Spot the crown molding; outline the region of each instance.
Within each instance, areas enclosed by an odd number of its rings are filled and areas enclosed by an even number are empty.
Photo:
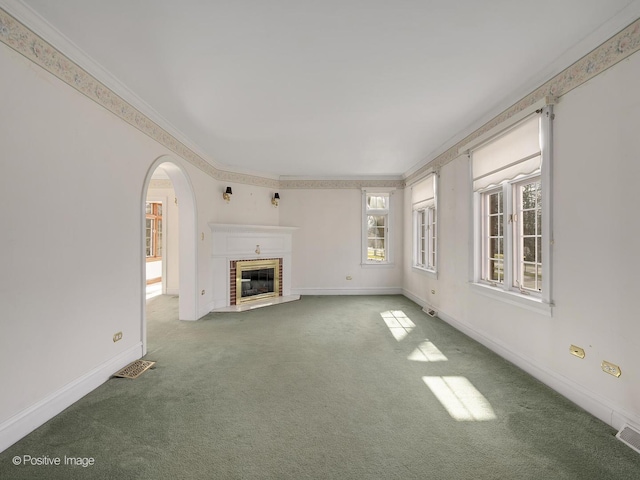
[[[329,177],[331,176],[319,177],[291,176],[280,176],[280,183],[282,189],[360,189],[364,187],[374,187],[381,188],[385,187],[400,188],[404,188],[404,181],[401,175],[373,176],[369,176],[353,177],[349,176],[339,177]]]
[[[283,182],[294,186],[288,187],[275,176],[263,173],[217,166],[172,125],[72,42],[49,24],[28,6],[19,0],[0,0],[0,41],[24,56],[101,106],[147,135],[216,180],[226,183],[236,183],[268,188],[360,188],[362,185],[377,186],[391,182],[402,183],[401,180],[380,180],[363,178],[346,180],[309,179],[304,181],[292,180]],[[51,42],[61,47],[55,48]]]
[[[34,33],[46,41],[66,57],[102,83],[132,106],[155,121],[173,135],[182,140],[180,132],[148,104],[134,93],[116,77],[102,66],[67,37],[49,23],[29,6],[20,0],[0,0],[0,6],[8,13]]]
[[[405,180],[408,185],[431,169],[436,170],[458,157],[460,149],[521,112],[530,108],[547,97],[560,99],[564,95],[637,52],[640,48],[640,19],[636,16],[636,20],[621,31],[565,69],[508,108],[492,118],[480,127],[464,135],[458,135],[448,147],[444,147],[441,152],[427,161],[411,169],[405,176]],[[639,2],[633,2],[634,11],[640,14]]]
[[[175,130],[171,127],[165,128],[145,114],[138,106],[145,110],[153,110],[137,98],[132,100],[135,106],[113,90],[106,83],[99,80],[87,70],[59,50],[12,15],[7,10],[17,11],[16,15],[34,22],[49,34],[57,36],[61,42],[75,52],[76,57],[93,64],[93,68],[99,69],[101,74],[107,75],[109,83],[118,84],[117,89],[125,95],[133,95],[116,79],[92,62],[89,57],[81,53],[70,41],[66,40],[51,27],[45,28],[45,22],[21,2],[9,0],[0,0],[0,42],[5,44],[104,108],[142,132],[216,180],[231,183],[237,183],[270,188],[278,188],[279,184],[278,180],[265,175],[230,171],[219,169],[178,138],[183,136],[178,134],[174,135],[168,129]]]
[[[218,181],[270,188],[310,188],[331,189],[373,187],[387,187],[404,188],[406,183],[412,183],[431,169],[437,169],[456,158],[460,147],[478,137],[547,96],[560,97],[634,53],[640,49],[640,1],[636,0],[591,35],[587,39],[591,42],[610,36],[610,30],[620,28],[632,16],[636,20],[611,38],[497,115],[490,113],[483,120],[464,130],[423,161],[410,169],[399,179],[384,177],[364,177],[347,179],[282,177],[278,178],[258,172],[243,172],[219,168],[173,126],[127,88],[116,78],[100,66],[20,0],[0,0],[0,41],[44,69]],[[569,55],[575,55],[585,42],[565,52],[553,63],[552,68]],[[65,53],[46,41],[45,37],[58,43]]]
[[[280,179],[280,187],[283,189],[358,189],[374,187],[375,188],[395,188],[400,189],[404,188],[405,182],[401,179],[378,179],[370,178],[368,179]]]

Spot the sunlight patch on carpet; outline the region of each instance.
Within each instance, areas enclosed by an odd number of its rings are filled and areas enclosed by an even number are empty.
[[[467,378],[458,376],[434,377],[424,376],[423,380],[447,411],[451,417],[458,421],[482,421],[495,420],[496,416],[489,401],[479,392]]]
[[[397,341],[401,341],[408,336],[410,332],[414,329],[416,325],[411,320],[403,311],[388,311],[380,313],[380,314],[392,334]]]
[[[447,357],[437,348],[437,346],[427,339],[425,341],[421,342],[417,348],[408,356],[408,360],[412,361],[423,362],[433,362],[448,361]]]

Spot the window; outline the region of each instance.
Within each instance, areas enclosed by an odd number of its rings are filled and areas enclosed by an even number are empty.
[[[491,295],[500,297],[500,292],[510,295],[502,298],[513,303],[526,304],[534,303],[551,305],[550,278],[551,237],[550,208],[550,162],[551,106],[526,117],[511,127],[475,148],[470,149],[474,203],[474,253],[473,284],[493,290]]]
[[[369,192],[363,190],[364,207],[363,212],[363,256],[362,260],[363,264],[385,264],[390,263],[389,236],[391,192]]]
[[[413,267],[422,270],[436,273],[437,267],[437,219],[436,196],[436,174],[431,174],[425,179],[415,184],[411,188],[411,192],[413,216],[413,251]]]
[[[146,216],[145,225],[145,245],[147,261],[155,261],[162,258],[162,204],[159,202],[146,202],[145,209]]]
[[[483,193],[483,215],[484,219],[483,230],[483,246],[484,258],[482,279],[495,283],[503,283],[504,275],[504,232],[503,227],[504,213],[503,192],[501,188],[500,190]]]
[[[514,186],[516,190],[516,211],[514,224],[516,229],[516,256],[518,263],[516,267],[516,285],[520,288],[527,291],[542,292],[542,230],[541,185],[540,178],[535,178]]]
[[[519,182],[506,182],[501,187],[482,193],[482,215],[483,219],[482,232],[482,272],[481,279],[494,286],[501,285],[509,285],[520,293],[527,295],[533,293],[538,294],[542,293],[542,234],[541,181],[538,175]],[[512,245],[513,256],[505,255],[506,245]],[[512,198],[512,203],[504,202],[504,198]],[[505,284],[505,278],[512,281]]]

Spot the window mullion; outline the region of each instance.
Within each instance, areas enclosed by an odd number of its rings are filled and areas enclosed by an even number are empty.
[[[503,223],[504,245],[503,255],[504,261],[503,265],[504,277],[504,281],[503,285],[505,290],[511,290],[514,283],[514,269],[518,262],[514,262],[515,252],[514,233],[516,222],[513,221],[514,209],[514,205],[513,190],[510,184],[506,183],[503,186],[503,204],[504,208]]]

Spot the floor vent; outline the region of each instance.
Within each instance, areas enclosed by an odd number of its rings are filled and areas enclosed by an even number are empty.
[[[136,360],[114,374],[114,377],[128,378],[135,379],[156,363],[156,362],[141,360]]]
[[[432,317],[436,317],[437,315],[437,311],[430,306],[426,305],[427,306],[424,306],[422,310],[430,316]]]
[[[629,426],[625,425],[617,434],[616,437],[623,442],[632,448],[637,452],[640,453],[640,433]]]

